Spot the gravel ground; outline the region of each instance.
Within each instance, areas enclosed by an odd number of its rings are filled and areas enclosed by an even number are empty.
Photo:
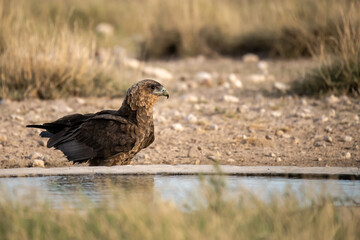
[[[170,99],[161,98],[154,109],[156,139],[150,147],[142,151],[133,159],[132,164],[211,164],[215,162],[222,164],[245,166],[269,165],[276,166],[323,166],[360,167],[360,100],[346,97],[329,96],[321,99],[293,96],[285,93],[292,79],[314,63],[305,60],[289,61],[259,61],[256,57],[249,55],[241,60],[231,59],[218,59],[208,60],[201,57],[169,62],[150,62],[140,78],[150,77],[158,80],[170,91]],[[26,124],[36,124],[52,121],[67,114],[94,112],[106,109],[118,109],[122,102],[122,98],[71,98],[65,99],[44,101],[33,99],[19,102],[4,100],[0,102],[0,168],[39,166],[44,167],[72,166],[60,151],[46,148],[46,141],[38,136],[41,130],[24,128]]]

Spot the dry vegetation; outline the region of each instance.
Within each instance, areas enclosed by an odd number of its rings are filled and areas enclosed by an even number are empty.
[[[358,1],[336,0],[303,1],[293,0],[260,1],[242,0],[194,0],[177,1],[157,0],[137,1],[93,0],[85,2],[78,0],[69,1],[55,0],[50,1],[0,0],[0,58],[1,98],[23,99],[29,97],[52,98],[73,95],[103,95],[114,86],[115,79],[123,74],[112,63],[112,58],[99,61],[95,53],[101,47],[112,48],[117,45],[121,45],[140,58],[179,57],[202,54],[210,56],[223,55],[237,56],[250,52],[269,57],[288,57],[321,56],[325,59],[331,58],[331,64],[324,60],[324,67],[316,70],[316,74],[306,77],[312,81],[294,89],[300,94],[325,92],[339,88],[341,92],[357,93],[359,86],[359,15],[357,11],[360,7]],[[102,22],[110,23],[114,28],[114,35],[104,36],[94,31],[97,24]]]
[[[321,195],[317,198],[305,197],[301,200],[295,197],[295,193],[288,191],[280,198],[274,195],[273,199],[266,202],[244,191],[240,191],[239,198],[225,198],[226,192],[222,180],[214,177],[204,187],[204,201],[189,199],[195,203],[192,209],[181,209],[175,205],[157,198],[153,199],[134,198],[129,191],[126,198],[117,196],[122,192],[114,192],[114,198],[98,206],[94,206],[85,200],[80,210],[66,207],[59,209],[55,209],[39,200],[23,202],[14,202],[2,195],[0,203],[0,239],[7,239],[167,239],[320,239],[356,239],[359,235],[360,213],[358,207],[344,207],[336,206],[331,198]]]

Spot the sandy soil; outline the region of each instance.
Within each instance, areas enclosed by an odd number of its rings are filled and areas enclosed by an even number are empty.
[[[208,60],[201,58],[192,58],[179,61],[165,62],[153,62],[149,65],[165,68],[173,74],[174,78],[169,80],[160,80],[161,76],[155,77],[170,91],[170,99],[161,98],[154,110],[156,140],[150,147],[140,152],[133,160],[132,164],[210,164],[218,160],[221,164],[238,165],[329,166],[351,166],[360,167],[360,100],[346,97],[330,97],[319,99],[293,96],[283,93],[291,80],[309,66],[313,66],[313,62],[301,61],[246,61],[227,59]],[[36,124],[52,121],[67,114],[94,112],[106,109],[117,109],[121,106],[122,98],[72,98],[68,99],[45,101],[35,99],[19,102],[3,100],[0,105],[0,168],[37,166],[42,159],[45,167],[68,166],[74,165],[67,161],[60,151],[46,148],[46,140],[39,137],[40,130],[24,128],[26,124]],[[152,77],[147,75],[140,78]]]

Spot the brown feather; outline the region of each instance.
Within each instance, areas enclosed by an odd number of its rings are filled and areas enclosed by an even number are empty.
[[[154,140],[154,128],[152,110],[153,105],[157,102],[159,95],[154,94],[154,88],[159,89],[163,89],[161,84],[153,80],[143,80],[130,87],[120,109],[116,111],[110,110],[106,110],[93,114],[74,114],[65,116],[51,123],[46,123],[42,125],[28,125],[28,127],[34,127],[46,129],[41,136],[50,137],[47,147],[54,147],[62,151],[70,161],[79,162],[88,161],[90,165],[105,165],[107,166],[129,164],[131,160],[137,152],[149,146]]]

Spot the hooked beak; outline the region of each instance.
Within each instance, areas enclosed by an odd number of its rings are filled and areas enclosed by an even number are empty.
[[[168,100],[169,96],[169,94],[167,90],[163,87],[159,90],[157,89],[154,90],[153,94],[159,96],[166,96]]]

